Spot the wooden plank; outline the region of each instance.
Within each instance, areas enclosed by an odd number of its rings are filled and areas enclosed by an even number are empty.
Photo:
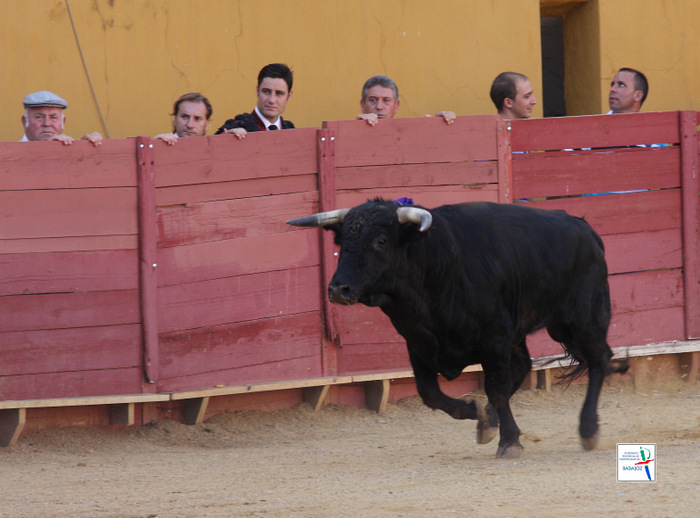
[[[279,317],[290,314],[317,311],[321,308],[318,294],[320,289],[318,268],[300,268],[294,269],[205,281],[195,283],[164,287],[159,290],[159,332],[168,332],[252,320],[269,317]]]
[[[106,189],[78,189],[11,191],[0,192],[0,205],[3,211],[3,224],[0,228],[0,240],[11,239],[24,239],[48,237],[125,235],[137,233],[136,197],[136,189],[123,187]]]
[[[458,162],[480,160],[493,160],[497,158],[496,125],[499,120],[497,116],[471,116],[469,117],[458,117],[454,124],[447,125],[439,118],[407,118],[384,120],[372,127],[361,121],[340,121],[324,122],[324,128],[334,129],[336,141],[336,167],[439,162]]]
[[[183,419],[185,424],[190,425],[201,424],[204,420],[210,397],[202,397],[200,398],[188,399],[183,401]]]
[[[332,304],[325,293],[334,273],[338,248],[334,243],[332,232],[315,229],[311,231],[317,236],[319,247],[320,273],[320,283],[321,287],[319,291],[322,323],[324,332],[321,343],[321,352],[322,372],[324,376],[332,376],[338,374],[338,366],[337,349],[340,345],[336,305]],[[318,132],[317,137],[318,170],[319,212],[325,212],[337,209],[337,171],[335,163],[335,134],[333,129],[324,128]]]
[[[398,342],[404,344],[405,340],[398,333],[394,328],[389,318],[379,308],[373,307],[369,307],[359,304],[351,306],[339,306],[338,311],[339,325],[342,332],[343,345],[348,345],[372,343],[377,343]]]
[[[221,240],[247,238],[279,233],[284,233],[288,228],[285,222],[301,215],[315,213],[318,209],[318,196],[316,192],[306,192],[275,196],[267,196],[259,198],[216,201],[204,203],[190,203],[183,205],[160,208],[157,215],[158,237],[158,247],[162,248]]]
[[[663,270],[647,271],[630,274],[610,276],[609,280],[612,306],[612,314],[628,313],[636,311],[670,307],[682,307],[684,303],[683,294],[683,275],[680,269],[673,270]]]
[[[26,409],[22,408],[16,409],[0,409],[0,447],[7,447],[15,444],[21,434],[26,422]]]
[[[494,184],[488,184],[481,186],[464,186],[466,185],[410,188],[400,190],[396,189],[376,189],[341,191],[337,193],[337,199],[338,207],[352,207],[378,197],[388,200],[392,200],[404,197],[412,198],[416,205],[432,208],[446,204],[476,201],[498,201],[498,187]]]
[[[322,407],[324,403],[330,388],[330,384],[321,386],[309,387],[303,388],[303,400],[312,406],[314,412],[317,412]]]
[[[127,367],[139,367],[142,362],[140,339],[141,330],[138,324],[129,325],[87,327],[60,329],[42,329],[30,331],[19,331],[0,334],[0,343],[2,343],[2,375],[14,375],[100,369],[113,369]]]
[[[33,253],[0,255],[3,274],[0,280],[0,296],[9,295],[86,291],[127,290],[138,288],[138,263],[136,250],[121,250],[105,251],[96,251]]]
[[[622,314],[613,314],[608,336],[608,341],[612,347],[640,345],[676,340],[682,340],[684,336],[683,307],[668,307]]]
[[[197,390],[181,391],[172,393],[171,400],[180,400],[197,398],[202,397],[213,397],[226,395],[250,393],[262,392],[280,390],[287,390],[329,385],[350,383],[353,379],[348,376],[334,376],[330,377],[324,377],[261,383],[234,386],[218,387]]]
[[[700,351],[695,351],[690,354],[690,362],[688,370],[688,383],[693,384],[697,381],[700,370]]]
[[[199,202],[236,199],[253,198],[274,195],[311,192],[315,192],[317,188],[317,179],[314,173],[294,176],[283,176],[232,181],[178,186],[161,187],[156,190],[156,203],[158,207],[164,207]]]
[[[311,365],[317,365],[316,370],[320,369],[320,346],[321,332],[318,312],[300,314],[219,326],[212,326],[160,335],[160,350],[162,365],[161,373],[163,378],[171,378],[209,372],[213,380],[211,384],[220,383],[214,380],[223,369],[243,369],[260,364],[272,364],[293,359],[305,359]]]
[[[122,324],[140,323],[138,290],[123,290],[119,291],[63,293],[32,295],[20,295],[0,298],[0,313],[4,316],[0,322],[0,333],[33,330],[94,326],[104,326]]]
[[[387,371],[399,371],[410,370],[411,366],[405,342],[396,342],[384,343],[376,341],[369,341],[368,343],[345,345],[338,351],[339,365],[339,373],[343,375],[355,375],[368,372]]]
[[[491,161],[406,164],[352,167],[338,168],[336,172],[336,185],[338,190],[367,189],[379,189],[414,188],[420,186],[460,185],[472,188],[479,188],[487,184],[494,184],[498,183],[497,172],[498,166],[496,160]]]
[[[133,140],[127,139],[105,139],[100,147],[96,147],[85,141],[76,141],[70,146],[64,146],[55,142],[35,142],[29,143],[7,142],[0,143],[0,190],[17,191],[29,190],[102,188],[109,187],[135,187],[136,179]]]
[[[97,396],[108,396],[116,394],[141,394],[142,388],[143,370],[139,367],[129,368],[67,371],[52,373],[30,373],[14,376],[0,376],[0,393],[4,399],[11,400],[58,399],[71,398],[78,394],[82,397]]]
[[[512,120],[512,148],[513,152],[522,151],[560,150],[570,148],[576,149],[585,148],[629,146],[679,142],[678,119],[678,112],[654,112],[650,113],[624,114],[571,117]]]
[[[527,206],[553,210],[564,210],[571,215],[584,218],[600,235],[604,235],[651,231],[675,228],[681,228],[681,189],[670,189],[657,191],[647,191],[635,193],[541,200],[527,202]]]
[[[158,251],[158,286],[162,287],[229,277],[254,274],[299,267],[318,267],[319,256],[317,231],[295,230],[287,232],[186,245],[162,249]]]
[[[210,136],[189,141],[183,140],[176,146],[170,146],[161,141],[154,141],[155,187],[216,183],[238,180],[300,175],[316,169],[316,128],[305,128],[287,132],[250,134],[242,141],[230,135]]]
[[[390,387],[390,383],[388,379],[384,379],[382,380],[366,382],[364,387],[365,393],[365,400],[367,408],[381,414],[385,412],[388,400]]]
[[[125,403],[121,404],[109,405],[109,422],[111,425],[128,426],[133,426],[135,422],[135,403]]]
[[[0,240],[0,250],[5,254],[17,254],[47,252],[99,251],[111,250],[136,250],[138,246],[137,235],[106,236],[71,236],[52,238],[22,238],[6,240]]]
[[[165,401],[169,401],[171,398],[170,394],[122,394],[118,395],[77,397],[36,399],[18,400],[10,400],[0,401],[0,409],[39,408],[48,408],[71,407],[86,406],[109,405],[125,405],[139,403]]]
[[[686,306],[685,318],[686,332],[686,338],[700,338],[700,165],[700,149],[698,127],[698,113],[687,111],[680,114],[681,137],[681,167],[683,187],[683,253]]]
[[[668,341],[664,342],[624,347],[617,347],[613,349],[613,358],[616,359],[672,354],[680,354],[700,351],[700,341]],[[533,370],[564,368],[569,366],[570,362],[570,358],[564,358],[563,355],[552,355],[532,359],[532,366]]]
[[[609,273],[611,274],[660,269],[678,268],[682,267],[682,242],[680,229],[670,229],[651,232],[641,232],[637,233],[603,236]]]
[[[570,154],[543,154],[521,155],[513,158],[513,199],[580,195],[584,194],[649,189],[661,189],[676,188],[680,186],[680,148],[675,146],[662,148],[631,148],[597,152],[593,151]]]
[[[509,120],[499,120],[497,126],[497,174],[499,187],[498,192],[499,192],[498,203],[513,203],[513,175],[512,160],[511,137],[511,125]]]
[[[210,369],[204,372],[193,372],[170,378],[161,377],[158,383],[158,392],[174,392],[196,390],[211,387],[222,387],[255,385],[272,381],[280,382],[284,380],[313,379],[323,376],[319,356],[295,357],[273,361],[253,364],[249,366],[237,367],[215,370]]]
[[[138,180],[138,205],[137,209],[139,228],[139,297],[142,332],[143,366],[146,379],[149,383],[155,383],[159,375],[158,323],[157,314],[157,249],[158,233],[156,224],[153,145],[148,137],[137,137],[136,142],[137,168]]]

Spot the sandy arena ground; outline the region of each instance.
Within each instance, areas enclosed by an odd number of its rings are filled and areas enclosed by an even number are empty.
[[[328,406],[314,414],[306,404],[271,413],[244,412],[219,415],[201,425],[189,427],[172,421],[161,421],[150,426],[113,431],[76,429],[46,430],[22,438],[15,447],[0,449],[0,516],[5,517],[413,517],[700,517],[700,384],[690,385],[680,380],[634,390],[628,382],[604,388],[599,409],[602,432],[600,448],[592,452],[581,451],[577,434],[577,418],[585,386],[556,387],[551,391],[520,391],[513,399],[513,410],[523,432],[524,455],[518,460],[495,460],[496,442],[483,446],[475,444],[475,423],[455,421],[443,413],[430,410],[414,397],[390,405],[384,415],[350,407]],[[657,443],[657,483],[617,483],[615,443]]]

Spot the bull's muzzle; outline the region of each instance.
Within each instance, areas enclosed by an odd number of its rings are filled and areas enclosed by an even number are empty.
[[[357,299],[354,295],[350,287],[346,284],[342,284],[331,282],[328,289],[329,299],[332,303],[346,305],[351,305],[356,303]]]

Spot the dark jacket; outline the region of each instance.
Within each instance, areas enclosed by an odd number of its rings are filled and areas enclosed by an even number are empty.
[[[236,115],[234,119],[228,119],[214,134],[221,134],[225,129],[242,128],[249,132],[266,131],[266,126],[254,110],[253,112],[240,114]],[[293,123],[280,117],[282,125],[282,129],[292,129],[295,127]]]

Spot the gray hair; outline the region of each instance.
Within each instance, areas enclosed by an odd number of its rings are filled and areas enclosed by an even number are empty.
[[[368,90],[377,85],[387,88],[391,88],[394,94],[395,99],[393,100],[398,101],[399,96],[398,88],[395,82],[390,78],[383,74],[370,77],[365,83],[362,89],[362,101],[366,100]]]

